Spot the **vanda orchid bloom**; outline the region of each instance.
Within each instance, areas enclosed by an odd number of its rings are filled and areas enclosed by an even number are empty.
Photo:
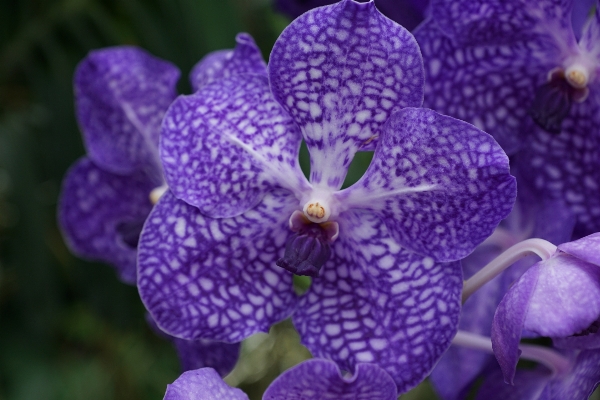
[[[372,4],[348,0],[305,13],[285,29],[272,50],[267,76],[240,75],[213,82],[191,96],[181,96],[171,105],[163,122],[160,150],[169,190],[157,204],[145,224],[139,243],[138,288],[146,306],[161,329],[177,337],[239,341],[291,315],[305,345],[315,356],[331,358],[347,371],[360,362],[376,363],[392,376],[402,393],[423,380],[456,334],[463,277],[458,260],[470,253],[511,210],[515,195],[515,181],[508,171],[508,158],[490,136],[468,124],[420,107],[423,96],[423,68],[418,46],[409,32],[380,14]],[[372,162],[362,179],[348,189],[340,190],[355,152],[376,148]],[[293,289],[291,272],[314,276],[310,289],[299,300]],[[298,151],[303,138],[311,155],[310,180],[306,180],[298,165]]]

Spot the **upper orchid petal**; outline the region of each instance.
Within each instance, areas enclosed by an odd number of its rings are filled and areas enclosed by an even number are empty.
[[[432,18],[443,32],[457,43],[466,44],[477,44],[498,43],[511,44],[518,40],[539,38],[540,34],[547,34],[552,31],[554,37],[564,39],[574,44],[575,38],[571,29],[571,12],[573,0],[542,0],[533,2],[520,0],[431,0],[431,14]]]
[[[215,218],[239,215],[259,203],[267,191],[275,186],[286,187],[293,191],[308,185],[298,165],[298,155],[301,137],[297,127],[271,95],[266,77],[255,75],[237,75],[208,84],[193,95],[179,97],[172,105],[164,118],[160,149],[167,183],[175,196],[191,205],[198,207],[205,215]]]
[[[139,235],[143,224],[152,207],[149,198],[150,191],[160,184],[140,172],[127,176],[115,175],[100,168],[87,158],[82,158],[71,167],[64,180],[58,210],[58,220],[66,242],[73,253],[85,258],[104,261],[116,267],[122,280],[128,283],[136,283],[136,249]]]
[[[91,52],[77,67],[74,80],[78,122],[82,131],[89,157],[99,166],[108,171],[119,173],[129,173],[140,168],[160,168],[157,150],[161,119],[176,95],[175,86],[179,76],[178,68],[169,63],[154,57],[141,49],[133,47],[115,47]]]
[[[163,400],[248,400],[248,396],[239,389],[229,387],[214,369],[210,368],[203,368],[185,372],[171,384],[167,385],[167,389]]]
[[[462,287],[462,274],[459,263],[443,264],[437,263],[430,257],[425,257],[408,251],[399,246],[377,216],[367,211],[347,211],[340,219],[340,236],[332,248],[333,256],[324,266],[320,277],[314,279],[309,290],[301,299],[293,319],[303,342],[315,356],[331,358],[347,370],[351,370],[359,362],[376,363],[390,374],[398,386],[399,393],[403,393],[416,385],[427,376],[439,358],[449,346],[457,328]]]
[[[241,33],[236,36],[236,47],[232,50],[220,50],[208,54],[194,66],[190,74],[190,80],[194,91],[197,91],[207,84],[219,79],[227,78],[234,75],[252,73],[267,76],[266,64],[263,59],[260,50],[250,35],[245,33]]]
[[[414,33],[420,45],[425,64],[426,81],[424,106],[471,123],[492,135],[510,156],[523,145],[522,128],[524,122],[530,119],[527,112],[535,93],[535,88],[541,84],[550,70],[556,66],[551,59],[539,58],[540,51],[531,51],[538,43],[521,41],[509,46],[494,44],[485,45],[480,43],[465,47],[455,43],[449,38],[441,34],[434,21],[430,20],[421,25]]]
[[[386,125],[373,159],[364,176],[353,186],[335,195],[343,207],[375,209],[395,239],[404,247],[422,254],[427,254],[440,261],[451,261],[463,258],[488,236],[512,208],[516,195],[516,182],[509,172],[508,159],[496,142],[490,136],[469,124],[427,109],[406,108],[391,117]]]
[[[358,364],[352,378],[343,377],[336,364],[328,360],[318,359],[312,359],[303,362],[280,375],[267,389],[262,400],[318,400],[325,399],[348,400],[396,400],[398,396],[396,390],[396,385],[390,376],[382,369],[374,364]]]
[[[596,233],[580,239],[559,245],[558,249],[582,260],[600,267],[600,233]]]
[[[281,257],[288,230],[288,218],[296,206],[293,197],[280,191],[267,194],[259,205],[236,218],[211,219],[202,215],[197,208],[177,199],[169,192],[165,193],[148,218],[140,238],[138,262],[138,287],[142,300],[160,328],[172,336],[190,339],[205,338],[237,343],[255,332],[266,331],[272,324],[289,316],[295,308],[296,297],[293,291],[291,274],[275,265],[275,261]]]
[[[541,336],[558,337],[563,337],[575,334],[590,326],[600,315],[600,267],[563,253],[558,253],[557,255],[547,260],[538,263],[540,269],[535,286],[528,303],[527,315],[524,321],[524,328]],[[522,276],[524,280],[529,271]]]
[[[344,0],[337,4],[312,10],[295,20],[283,32],[273,47],[268,69],[273,94],[299,125],[311,155],[311,182],[316,185],[338,189],[342,186],[348,167],[356,151],[372,149],[384,123],[391,114],[407,106],[421,106],[423,97],[423,67],[418,44],[408,31],[379,13],[372,2],[360,3],[350,0]]]

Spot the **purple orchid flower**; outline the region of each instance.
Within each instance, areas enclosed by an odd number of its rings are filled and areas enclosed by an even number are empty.
[[[343,377],[334,362],[321,359],[310,359],[288,370],[278,377],[267,389],[263,396],[263,400],[275,400],[294,399],[313,400],[328,398],[334,399],[377,400],[396,400],[398,396],[394,381],[384,370],[373,364],[358,364],[354,374],[350,377]],[[186,372],[166,388],[165,400],[249,400],[241,390],[229,387],[210,367]]]
[[[435,0],[431,7],[431,16],[415,33],[425,58],[427,79],[425,106],[472,123],[493,135],[509,155],[515,155],[513,163],[520,171],[523,184],[532,186],[543,196],[565,201],[577,218],[576,237],[581,237],[600,230],[600,198],[597,194],[600,183],[599,153],[600,109],[600,8],[596,7],[595,16],[587,18],[594,1],[558,2],[547,0],[530,2],[517,0],[503,1],[465,1]],[[580,22],[586,19],[583,29]]]
[[[540,336],[556,338],[564,338],[575,335],[585,335],[587,330],[596,323],[600,316],[600,232],[572,242],[560,244],[553,256],[532,266],[523,275],[508,291],[500,303],[493,320],[492,329],[492,342],[495,354],[501,367],[507,382],[511,382],[514,376],[519,354],[518,346],[522,331],[526,330]]]
[[[176,337],[239,341],[291,315],[305,345],[317,356],[331,358],[349,371],[359,362],[376,362],[392,376],[402,392],[421,382],[447,347],[456,330],[462,284],[459,259],[470,253],[510,211],[515,195],[515,182],[508,170],[508,160],[492,137],[468,124],[418,107],[422,101],[423,74],[418,46],[408,31],[379,14],[373,4],[347,0],[308,12],[288,26],[274,45],[269,64],[269,80],[257,75],[241,75],[209,84],[193,95],[177,98],[165,116],[161,140],[161,154],[169,189],[150,214],[140,238],[138,287],[145,305],[163,330]],[[361,180],[347,189],[339,191],[355,152],[376,147],[373,161]],[[298,167],[298,149],[303,138],[311,155],[311,176],[308,182]],[[309,291],[297,301],[290,272],[314,277]]]
[[[169,104],[176,98],[175,85],[179,75],[177,68],[165,61],[157,59],[141,49],[132,47],[117,47],[93,51],[80,64],[75,75],[75,89],[78,118],[89,155],[76,162],[65,178],[59,206],[59,221],[65,240],[73,252],[82,257],[106,262],[116,267],[122,280],[130,284],[136,281],[137,245],[142,226],[152,207],[151,197],[156,196],[164,182],[158,154],[158,136],[162,119]],[[239,34],[235,50],[225,50],[209,54],[195,66],[190,77],[195,90],[210,82],[240,73],[252,72],[266,74],[266,66],[258,49],[249,35]],[[190,341],[167,336],[175,345],[184,371],[206,366],[215,368],[223,375],[231,371],[238,357],[240,345],[206,340]],[[149,324],[154,327],[154,322],[149,318]]]
[[[569,351],[568,355],[572,360],[572,366],[567,373],[559,374],[553,374],[543,367],[532,370],[518,370],[515,376],[513,386],[504,382],[503,374],[500,370],[495,369],[488,373],[477,395],[476,400],[502,400],[506,399],[517,400],[561,400],[565,399],[586,400],[590,397],[600,382],[600,350]]]
[[[429,4],[429,0],[375,0],[375,4],[381,13],[409,30],[413,30],[425,17],[427,8]],[[292,18],[296,18],[302,14],[314,8],[337,3],[340,0],[276,0],[275,5],[278,10]]]

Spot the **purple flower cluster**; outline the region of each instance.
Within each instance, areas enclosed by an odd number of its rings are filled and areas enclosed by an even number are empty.
[[[376,9],[401,11],[403,2],[341,0],[337,3],[279,1],[279,9],[299,16],[279,35],[266,66],[252,38],[240,33],[237,48],[208,54],[189,75],[195,93],[174,98],[177,69],[134,48],[117,48],[92,53],[79,67],[75,81],[79,120],[89,154],[65,178],[59,218],[67,241],[76,254],[114,264],[125,282],[135,281],[153,324],[175,339],[183,358],[197,344],[216,351],[193,356],[184,369],[212,366],[223,376],[233,365],[240,341],[289,317],[315,359],[288,370],[271,385],[262,399],[395,399],[429,376],[443,400],[464,399],[478,381],[482,383],[477,399],[586,399],[600,381],[600,237],[600,153],[600,11],[594,1],[432,0],[426,13],[425,3],[409,2],[424,20],[413,35]],[[241,391],[228,387],[211,368],[188,371],[168,387],[165,399],[248,399]],[[342,190],[351,160],[361,151],[374,151],[372,161],[360,181]],[[298,159],[302,141],[310,153],[310,178],[301,172]],[[297,295],[292,284],[295,274],[313,278],[306,293]],[[519,358],[538,362],[536,369],[516,369]],[[520,340],[551,337],[552,347]]]

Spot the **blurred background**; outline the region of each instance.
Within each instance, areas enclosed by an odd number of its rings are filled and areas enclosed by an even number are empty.
[[[289,22],[288,18],[276,12],[268,0],[0,0],[0,400],[53,399],[162,399],[167,384],[176,379],[181,371],[172,345],[152,332],[145,322],[144,311],[135,288],[120,283],[111,267],[80,260],[68,252],[57,227],[55,211],[62,178],[66,169],[85,152],[74,115],[72,77],[76,65],[91,49],[124,44],[134,44],[178,65],[182,72],[179,93],[190,93],[190,86],[186,78],[192,66],[209,51],[233,47],[236,33],[244,31],[253,35],[266,58],[277,36]],[[252,337],[243,345],[241,361],[226,380],[248,392],[252,399],[259,399],[269,382],[281,372],[311,355],[301,345],[290,322],[286,321],[273,328],[271,334]],[[364,154],[354,164],[348,179],[355,181],[370,162],[370,154]],[[431,388],[424,385],[413,396],[432,399]],[[307,166],[307,154],[303,150],[303,165]]]

